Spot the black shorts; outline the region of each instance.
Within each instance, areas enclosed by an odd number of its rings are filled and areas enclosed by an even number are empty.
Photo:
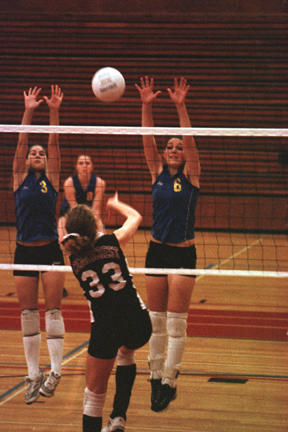
[[[106,311],[101,311],[97,312],[95,320],[91,325],[90,341],[89,342],[88,353],[95,358],[109,359],[116,357],[118,349],[123,345],[130,349],[138,349],[147,343],[150,338],[152,331],[152,327],[148,311],[145,308],[127,313],[121,314],[110,313]]]
[[[14,264],[24,264],[47,265],[64,265],[64,260],[62,251],[59,245],[58,240],[56,240],[51,243],[41,246],[24,246],[17,243],[14,255]],[[13,270],[13,275],[16,276],[39,277],[39,272],[37,271]]]
[[[146,268],[172,268],[195,269],[196,267],[197,257],[195,245],[184,247],[171,246],[164,244],[158,243],[151,240],[149,246],[146,256],[146,260],[145,264]],[[164,274],[147,274],[147,276],[167,276]],[[187,277],[196,277],[195,274]]]

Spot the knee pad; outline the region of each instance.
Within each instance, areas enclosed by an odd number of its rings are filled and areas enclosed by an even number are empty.
[[[168,312],[167,315],[167,328],[168,336],[175,338],[181,338],[186,337],[187,319],[187,313],[182,313]]]
[[[21,323],[22,333],[24,337],[34,336],[35,335],[40,334],[40,317],[38,309],[24,309],[21,313]]]
[[[60,309],[52,309],[47,311],[46,310],[45,315],[46,335],[47,339],[63,338],[65,332],[64,323],[61,311]]]
[[[128,366],[134,364],[135,364],[135,353],[134,351],[130,351],[126,353],[126,354],[122,352],[121,347],[118,351],[116,360],[117,366]]]
[[[152,331],[154,334],[165,335],[167,334],[167,327],[166,329],[167,323],[167,313],[165,312],[160,312],[150,311],[149,313],[152,324]]]
[[[83,410],[83,414],[84,414],[90,417],[102,417],[102,413],[105,401],[106,393],[98,394],[91,391],[86,387],[84,391]]]
[[[153,378],[157,378],[160,376],[164,361],[164,355],[167,336],[167,312],[162,312],[150,311],[149,313],[152,324],[152,334],[149,343],[149,354],[148,358],[149,366]]]

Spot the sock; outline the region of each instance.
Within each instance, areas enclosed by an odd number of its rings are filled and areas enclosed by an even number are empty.
[[[50,358],[51,366],[51,370],[56,373],[60,375],[61,375],[61,364],[63,357],[63,351],[64,339],[60,338],[56,338],[58,339],[47,339],[47,344]]]
[[[83,414],[82,421],[82,431],[85,432],[101,432],[102,426],[102,417],[91,417],[87,415]]]
[[[117,366],[115,380],[116,378],[116,391],[113,404],[113,410],[110,417],[114,418],[119,416],[124,418],[126,421],[126,414],[129,404],[132,390],[134,382],[136,375],[136,363],[126,366]]]
[[[32,336],[24,336],[23,338],[24,350],[26,361],[28,368],[28,376],[30,379],[34,379],[38,377],[39,375],[39,361],[41,341],[41,337],[40,333]]]
[[[149,367],[151,371],[150,378],[155,379],[162,379],[162,372],[164,361],[165,348],[166,344],[167,336],[167,331],[166,327],[167,323],[167,316],[166,312],[158,312],[150,311],[149,315],[151,319],[153,331],[149,341]]]

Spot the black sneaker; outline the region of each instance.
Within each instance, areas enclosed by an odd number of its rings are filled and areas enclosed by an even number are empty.
[[[167,384],[161,384],[160,396],[157,401],[154,411],[158,412],[162,411],[168,407],[171,401],[175,400],[177,396],[176,389],[176,387],[171,387]]]
[[[161,379],[152,379],[150,380],[151,386],[151,410],[156,411],[156,412],[159,411],[158,408],[158,402],[160,398],[161,394],[161,388],[162,384],[161,383]]]

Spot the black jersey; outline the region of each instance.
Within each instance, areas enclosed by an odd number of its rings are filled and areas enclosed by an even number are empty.
[[[94,249],[80,256],[74,255],[70,256],[70,260],[73,272],[84,291],[84,294],[90,302],[90,306],[94,316],[100,308],[102,312],[105,308],[110,313],[120,314],[125,311],[132,311],[136,309],[146,309],[146,308],[137,292],[128,269],[126,259],[114,234],[102,235],[95,243]]]

